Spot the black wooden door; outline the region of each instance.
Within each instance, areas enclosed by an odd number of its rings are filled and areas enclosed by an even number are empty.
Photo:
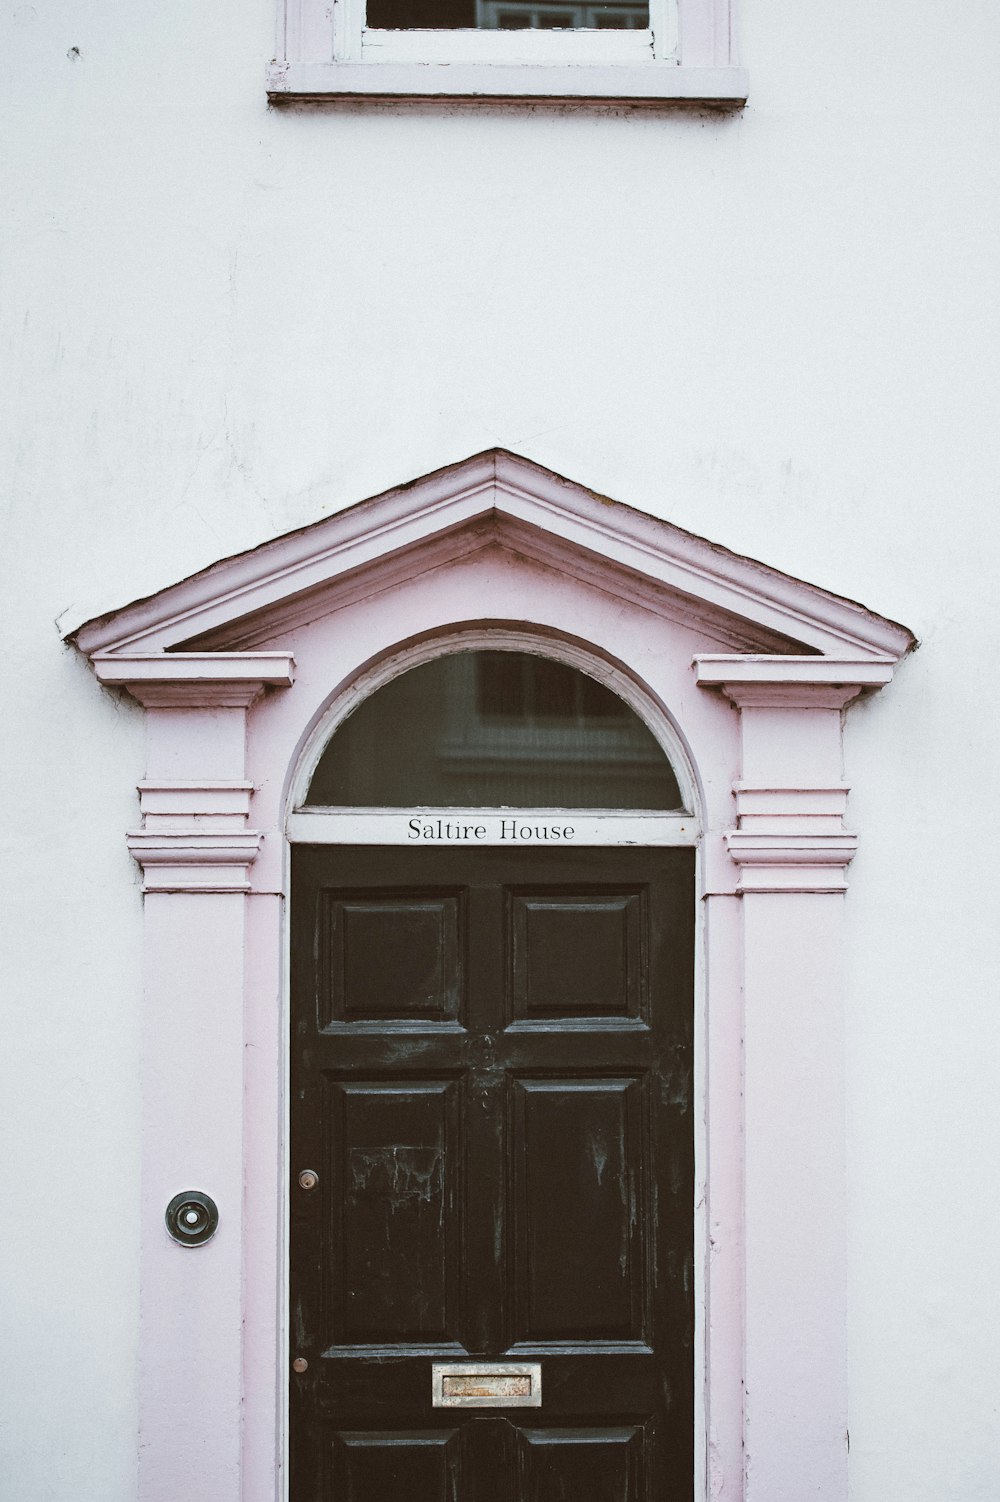
[[[298,1502],[690,1502],[693,1488],[693,1170],[691,1092],[693,863],[691,851],[297,847],[294,853],[291,1179],[291,1499]],[[542,1403],[534,1409],[432,1407],[432,1364],[505,1358],[540,1363]]]

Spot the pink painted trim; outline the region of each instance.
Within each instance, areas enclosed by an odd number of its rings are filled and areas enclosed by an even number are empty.
[[[253,785],[247,781],[223,781],[207,779],[203,781],[145,781],[139,784],[140,805],[148,829],[152,820],[171,818],[184,819],[196,817],[228,818],[234,815],[242,819],[249,815],[250,801]]]
[[[92,655],[91,662],[99,681],[108,685],[173,684],[178,683],[211,685],[240,682],[288,687],[293,681],[293,655],[287,652],[199,653],[172,652],[168,655],[158,652],[139,654],[97,652]]]
[[[411,660],[468,638],[471,622],[494,621],[505,642],[519,634],[618,683],[685,755],[703,841],[699,1091],[705,1115],[698,1170],[706,1198],[701,1312],[707,1468],[701,1502],[846,1501],[846,1368],[840,946],[842,885],[858,839],[845,827],[840,710],[856,693],[879,687],[913,639],[902,627],[574,487],[511,456],[489,455],[215,569],[80,632],[95,647],[95,671],[150,705],[142,829],[129,837],[147,890],[140,1502],[177,1502],[195,1473],[212,1502],[280,1502],[285,1361],[281,1335],[283,897],[287,881],[285,823],[299,770],[380,663]],[[179,1251],[163,1234],[162,1207],[176,1189],[201,1184],[221,1203],[220,1236],[202,1252]],[[167,653],[199,623],[240,635],[251,606],[263,623],[296,620],[279,653]],[[836,656],[766,654],[776,620],[794,620],[800,640],[836,644]],[[651,649],[647,599],[657,590],[676,603],[682,577],[689,611],[665,608]],[[442,545],[473,520],[486,528],[455,552]],[[709,652],[737,634],[759,650],[738,656]],[[408,558],[393,591],[371,588],[396,566],[404,544]],[[807,1207],[807,1223],[797,1226],[790,1183]],[[635,593],[623,584],[625,565],[645,578]],[[126,657],[123,647],[142,634],[148,650]],[[308,617],[302,616],[301,588],[312,579]]]
[[[891,682],[896,659],[886,658],[765,655],[743,655],[700,654],[694,658],[695,677],[700,686],[719,688],[739,708],[814,707],[841,708],[862,692],[877,690]]]
[[[203,832],[188,828],[176,830],[153,828],[132,833],[127,836],[129,850],[143,870],[143,890],[165,892],[250,892],[249,867],[257,857],[262,837],[259,832]]]

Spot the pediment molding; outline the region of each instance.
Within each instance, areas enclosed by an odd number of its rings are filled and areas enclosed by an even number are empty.
[[[611,501],[506,450],[492,450],[360,503],[344,511],[218,563],[149,597],[86,622],[68,636],[86,655],[103,660],[103,681],[113,681],[109,658],[185,652],[246,652],[291,629],[417,574],[499,548],[520,559],[565,572],[608,593],[622,595],[666,617],[700,628],[708,640],[737,653],[899,660],[916,642],[906,628],[859,605],[616,501]]]

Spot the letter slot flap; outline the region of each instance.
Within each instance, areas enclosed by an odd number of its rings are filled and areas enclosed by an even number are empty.
[[[432,1407],[501,1408],[541,1406],[541,1363],[505,1362],[484,1363],[433,1363],[432,1368]]]

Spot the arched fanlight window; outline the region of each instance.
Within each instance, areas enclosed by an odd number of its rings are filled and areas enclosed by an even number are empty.
[[[660,745],[634,711],[612,691],[575,667],[530,653],[489,650],[447,654],[405,672],[366,698],[333,735],[316,768],[307,798],[308,805],[332,807],[556,807],[676,810],[683,806],[677,779]]]

